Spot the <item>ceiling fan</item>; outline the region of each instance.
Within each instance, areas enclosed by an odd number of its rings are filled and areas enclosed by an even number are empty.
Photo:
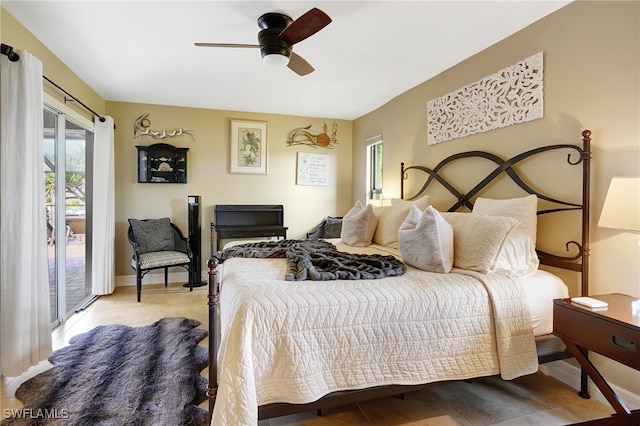
[[[260,48],[262,57],[269,62],[285,64],[300,76],[306,75],[314,71],[313,67],[304,59],[292,51],[293,45],[316,33],[329,24],[332,20],[326,13],[317,8],[313,8],[295,20],[283,13],[275,12],[266,13],[259,17],[257,21],[260,29],[258,36],[258,44],[208,43],[193,43],[197,46],[208,47]]]

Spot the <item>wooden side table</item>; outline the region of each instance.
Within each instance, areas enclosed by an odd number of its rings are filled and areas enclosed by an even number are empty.
[[[608,307],[603,309],[594,309],[571,302],[571,298],[554,300],[553,314],[554,318],[554,333],[562,339],[566,346],[614,409],[617,414],[608,419],[606,424],[640,424],[640,411],[631,412],[625,405],[588,358],[585,351],[592,351],[640,371],[640,300],[633,297],[621,294],[590,296],[608,303]]]

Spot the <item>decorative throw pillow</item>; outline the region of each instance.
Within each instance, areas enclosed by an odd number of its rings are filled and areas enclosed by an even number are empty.
[[[392,198],[391,203],[392,207],[395,207],[405,205],[416,205],[423,212],[431,203],[429,195],[424,195],[423,197],[413,200],[406,200],[398,198]]]
[[[403,222],[406,218],[412,205],[417,206],[421,212],[430,205],[430,199],[428,195],[414,201],[393,198],[391,201],[391,206],[386,206],[375,208],[374,211],[378,217],[378,224],[373,238],[373,242],[379,245],[394,248],[398,248],[398,232]]]
[[[506,199],[500,199],[478,198],[473,206],[472,214],[511,217],[521,221],[518,228],[530,236],[535,248],[537,229],[537,197],[533,194],[525,197]]]
[[[384,206],[373,206],[373,210],[376,215],[378,218],[379,219],[383,216],[387,214],[391,209],[391,207],[390,205],[386,205]]]
[[[449,273],[452,267],[454,258],[454,235],[453,228],[436,209],[429,205],[423,213],[417,206],[413,205],[410,209],[407,217],[398,230],[399,246],[403,260],[408,264],[422,270],[440,273]]]
[[[134,239],[138,245],[139,254],[160,251],[171,251],[175,249],[174,235],[169,218],[162,218],[160,219],[150,219],[146,220],[128,219],[132,228]]]
[[[508,217],[476,215],[468,213],[454,213],[448,212],[441,215],[453,226],[454,238],[454,267],[485,273],[490,272],[494,266],[499,252],[508,236],[517,226],[521,222],[516,219]]]
[[[373,210],[378,220],[378,223],[373,238],[373,243],[385,246],[392,244],[393,242],[397,242],[397,230],[402,222],[397,223],[397,227],[395,230],[395,238],[394,235],[394,226],[390,222],[390,218],[392,211],[392,206],[381,206],[379,207],[374,207]]]
[[[340,238],[343,218],[341,217],[332,217],[328,216],[325,221],[324,238]]]
[[[525,232],[519,229],[515,229],[507,238],[497,257],[495,264],[491,271],[500,274],[512,277],[522,277],[531,275],[537,271],[539,266],[539,259],[532,240]]]
[[[343,217],[342,229],[340,237],[344,243],[351,246],[362,247],[370,245],[376,228],[378,219],[374,213],[372,205],[369,204],[364,208],[361,202],[357,201],[353,208]]]

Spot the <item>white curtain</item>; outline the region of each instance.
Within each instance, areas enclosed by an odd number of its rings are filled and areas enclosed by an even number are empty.
[[[26,51],[18,51],[20,58],[18,62],[9,62],[7,56],[0,55],[0,278],[0,367],[4,376],[18,376],[32,366],[47,358],[52,353],[51,334],[50,297],[49,293],[44,175],[43,138],[43,78],[41,61]]]
[[[115,253],[115,188],[114,155],[114,120],[110,117],[105,117],[105,121],[101,123],[97,117],[95,123],[94,158],[93,168],[94,172],[94,185],[92,242],[92,295],[101,295],[113,293],[115,289],[115,265],[114,261]]]

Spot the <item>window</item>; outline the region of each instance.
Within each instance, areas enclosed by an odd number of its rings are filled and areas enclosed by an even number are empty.
[[[382,198],[383,157],[383,145],[381,136],[377,136],[367,140],[367,171],[368,175],[367,188],[367,198],[370,200],[381,200]]]

